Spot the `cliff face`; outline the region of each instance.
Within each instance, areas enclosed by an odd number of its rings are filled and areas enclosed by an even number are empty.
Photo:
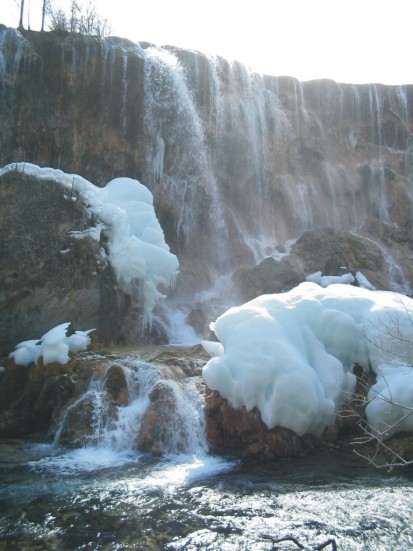
[[[142,97],[143,59],[134,53],[128,52],[128,44],[119,41],[117,45],[87,37],[59,36],[51,34],[28,33],[25,38],[15,31],[2,30],[2,67],[1,92],[2,165],[17,160],[37,159],[36,164],[62,169],[68,172],[85,175],[101,186],[118,173],[139,176],[139,167],[142,163],[141,158]],[[123,115],[127,104],[129,113],[128,122]]]
[[[204,317],[211,318],[195,294],[219,279],[239,269],[251,269],[266,257],[277,257],[305,232],[331,227],[330,235],[341,239],[344,231],[371,241],[383,252],[384,270],[371,274],[377,286],[409,292],[413,276],[412,231],[410,222],[413,212],[412,179],[413,86],[345,85],[329,81],[299,82],[292,78],[255,75],[239,64],[197,53],[169,48],[159,49],[147,44],[136,45],[124,40],[28,32],[23,35],[13,30],[1,28],[0,37],[0,166],[16,161],[26,161],[79,174],[100,186],[117,175],[135,177],[152,190],[156,211],[172,251],[180,258],[181,274],[177,286],[178,300],[190,302],[184,312],[194,319],[202,308]],[[312,262],[299,262],[303,273]],[[220,295],[228,299],[228,285]],[[321,258],[320,265],[328,265],[327,258]],[[391,276],[396,265],[399,278]],[[313,252],[324,248],[321,242]],[[329,242],[329,256],[334,255]]]
[[[56,324],[71,321],[75,330],[97,328],[96,339],[102,341],[116,341],[120,337],[122,321],[130,300],[122,292],[116,289],[116,279],[110,266],[102,254],[100,244],[91,237],[77,239],[69,232],[82,230],[89,227],[89,215],[81,201],[72,202],[53,182],[40,182],[33,178],[11,171],[0,178],[0,247],[1,253],[0,278],[2,290],[0,297],[0,356],[8,354],[20,341],[39,338]]]

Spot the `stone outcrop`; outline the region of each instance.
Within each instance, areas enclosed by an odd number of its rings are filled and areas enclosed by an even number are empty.
[[[118,290],[114,274],[101,252],[101,244],[90,237],[76,239],[70,232],[83,230],[89,227],[89,216],[84,205],[79,200],[73,201],[54,182],[40,181],[16,172],[10,172],[0,177],[0,248],[2,260],[0,267],[0,280],[3,284],[0,299],[0,356],[10,353],[16,344],[25,340],[39,338],[57,324],[71,321],[73,330],[97,329],[93,336],[96,341],[116,342],[120,337],[120,329],[130,299]]]
[[[187,444],[189,435],[185,434],[177,400],[177,385],[183,385],[188,379],[199,378],[202,367],[207,362],[207,355],[201,346],[164,349],[150,346],[137,351],[120,349],[115,353],[103,352],[72,356],[69,363],[64,365],[56,363],[45,365],[16,366],[11,358],[2,358],[0,374],[0,438],[52,439],[57,436],[60,444],[71,448],[97,444],[102,438],[104,430],[114,427],[124,409],[140,396],[141,380],[136,372],[130,387],[126,377],[127,361],[131,356],[154,365],[155,370],[147,390],[148,396],[142,396],[143,402],[148,398],[147,409],[142,405],[141,417],[137,416],[135,427],[131,426],[130,431],[135,430],[135,449],[157,455],[167,452],[182,452]]]
[[[278,260],[272,257],[266,258],[258,265],[251,269],[238,269],[233,278],[242,302],[250,300],[262,294],[286,292],[304,281],[307,275],[320,271],[325,275],[334,275],[338,276],[348,273],[355,274],[360,271],[376,289],[393,291],[395,286],[409,294],[410,290],[410,283],[413,279],[413,252],[408,243],[407,235],[396,227],[376,222],[374,226],[376,235],[379,239],[375,241],[365,235],[342,231],[337,231],[330,227],[305,231],[292,247],[290,252]],[[393,256],[390,260],[382,241],[392,245]],[[403,265],[404,273],[398,266]],[[396,265],[395,259],[400,263]]]
[[[206,402],[207,436],[210,447],[214,453],[238,457],[246,461],[269,461],[282,458],[300,456],[314,450],[333,445],[338,441],[339,431],[337,427],[328,428],[321,438],[307,435],[300,437],[290,430],[280,427],[270,429],[263,423],[259,411],[255,408],[249,412],[244,407],[235,409],[229,405],[228,401],[222,398],[217,391],[207,391]]]
[[[173,452],[178,453],[186,451],[178,446],[174,446],[174,440],[178,443],[184,443],[184,434],[179,435],[179,431],[181,430],[175,397],[173,390],[167,382],[163,381],[159,381],[154,386],[149,395],[150,405],[144,416],[142,428],[138,435],[137,448],[142,451],[151,453],[155,455],[161,455],[168,449]]]
[[[5,438],[44,437],[48,432],[52,424],[60,414],[64,405],[68,403],[75,394],[76,378],[74,372],[76,364],[65,366],[58,364],[37,367],[33,365],[28,368],[14,365],[10,359],[2,362],[7,367],[0,375],[0,437]]]
[[[187,453],[191,435],[186,433],[186,420],[176,393],[176,386],[193,380],[205,402],[205,429],[210,452],[239,458],[246,462],[257,461],[270,461],[300,456],[322,449],[352,449],[354,437],[362,435],[357,426],[363,417],[364,397],[375,377],[358,373],[357,398],[347,405],[346,411],[337,416],[335,425],[326,429],[321,437],[307,436],[299,437],[290,430],[278,427],[269,430],[263,422],[257,408],[247,412],[244,407],[235,409],[215,391],[209,390],[199,378],[200,370],[207,360],[206,353],[198,346],[189,348],[165,349],[153,347],[139,349],[140,357],[160,368],[160,376],[154,379],[148,390],[147,407],[136,419],[136,426],[129,426],[132,447],[142,452],[158,455],[166,453]],[[103,352],[74,357],[67,365],[54,364],[24,367],[15,366],[11,359],[3,359],[0,374],[0,438],[22,438],[42,441],[57,438],[60,445],[70,448],[101,444],[105,430],[115,427],[119,418],[139,392],[141,382],[138,376],[130,389],[121,362],[131,355],[131,350],[119,350],[115,353]],[[413,457],[412,438],[408,435],[396,435],[385,443],[406,458]],[[356,448],[361,454],[378,458],[374,443]],[[380,453],[380,461],[388,460],[386,454]]]

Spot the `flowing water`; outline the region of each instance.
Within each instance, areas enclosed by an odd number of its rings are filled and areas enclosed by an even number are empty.
[[[292,539],[275,544],[276,539],[293,538],[306,549],[313,549],[329,540],[334,540],[339,550],[407,550],[413,547],[413,529],[411,525],[411,503],[413,496],[413,479],[410,473],[388,474],[376,471],[354,455],[333,453],[265,465],[243,466],[235,460],[208,456],[172,455],[159,459],[137,453],[124,454],[88,448],[69,451],[42,445],[30,445],[14,441],[1,444],[0,549],[59,550],[89,549],[104,550],[136,549],[197,550],[244,550],[298,549]]]
[[[371,216],[388,223],[391,197],[384,175],[396,167],[402,181],[409,179],[412,156],[408,90],[404,87],[356,86],[325,82],[301,84],[293,79],[258,76],[235,62],[181,51],[136,46],[136,55],[145,57],[142,88],[136,99],[144,98],[143,120],[133,119],[126,99],[134,79],[128,80],[128,52],[108,39],[101,44],[102,64],[96,64],[99,81],[99,128],[103,128],[110,97],[115,95],[121,138],[126,142],[137,122],[143,123],[145,148],[139,171],[154,194],[156,204],[167,205],[171,218],[169,231],[178,249],[182,270],[181,294],[189,293],[188,303],[212,304],[214,298],[229,300],[228,278],[241,264],[254,265],[299,237],[308,228],[330,226],[339,229],[359,229]],[[276,544],[277,539],[292,537],[309,550],[331,539],[343,550],[404,550],[413,548],[410,506],[413,496],[413,480],[410,473],[380,473],[354,455],[334,453],[265,465],[243,465],[232,459],[208,455],[201,408],[192,382],[183,384],[169,378],[166,384],[175,399],[177,414],[170,419],[168,452],[160,458],[135,451],[136,430],[149,404],[148,393],[160,374],[143,363],[134,366],[122,364],[128,377],[130,403],[118,411],[116,422],[109,416],[102,381],[93,380],[81,399],[93,408],[91,441],[76,450],[62,447],[63,416],[53,444],[28,444],[19,440],[0,443],[0,550],[85,550],[162,549],[259,550],[299,548],[291,539]],[[14,86],[21,60],[30,45],[13,32],[4,35],[0,50],[16,52],[15,56],[0,54],[0,100],[14,118]],[[77,83],[76,93],[84,90],[80,68],[93,74],[92,51],[88,46],[83,57],[70,53],[72,77]],[[171,308],[174,325],[170,330],[172,342],[196,342],[195,332],[182,328],[187,311]],[[135,370],[147,370],[148,380],[136,390],[132,389]],[[400,124],[394,138],[384,135],[391,114]],[[53,148],[63,152],[63,134]],[[403,275],[393,270],[395,280],[404,285]],[[22,124],[26,136],[33,132]]]
[[[411,504],[413,497],[413,475],[409,472],[386,473],[377,470],[351,451],[330,450],[309,457],[248,466],[233,458],[210,455],[206,441],[202,397],[198,390],[199,375],[184,376],[169,364],[160,365],[162,354],[178,353],[174,347],[147,347],[139,356],[110,354],[105,358],[93,353],[85,353],[82,357],[94,374],[84,391],[63,413],[57,422],[53,443],[30,443],[14,440],[0,442],[0,550],[11,550],[198,550],[250,550],[297,549],[298,543],[306,549],[315,549],[324,543],[345,550],[404,550],[413,548],[413,529],[411,525]],[[156,431],[162,436],[165,453],[158,457],[137,451],[135,443],[151,401],[151,392],[159,384],[168,390],[168,400],[172,397],[175,407],[167,416],[160,415]],[[78,448],[64,448],[62,442],[72,410],[80,407],[85,403],[91,432]],[[109,365],[123,368],[128,387],[128,403],[114,408],[108,404],[105,386]]]

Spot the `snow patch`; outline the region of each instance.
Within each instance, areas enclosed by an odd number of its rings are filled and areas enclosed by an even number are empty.
[[[32,363],[36,364],[41,356],[44,365],[55,362],[65,364],[69,362],[69,352],[76,353],[87,349],[91,341],[89,334],[96,329],[90,329],[86,331],[76,331],[70,336],[66,335],[67,329],[72,323],[68,322],[59,325],[53,328],[46,333],[39,339],[24,341],[16,345],[15,350],[9,354],[17,365],[27,366]]]
[[[383,404],[377,401],[379,394],[387,393],[398,403],[413,407],[413,394],[406,392],[413,380],[411,372],[383,370],[383,365],[389,365],[389,356],[402,358],[409,366],[413,361],[413,350],[410,344],[413,339],[413,301],[407,297],[391,292],[375,291],[344,284],[331,285],[324,288],[314,283],[305,282],[287,293],[264,295],[238,307],[230,308],[209,326],[221,343],[203,342],[204,347],[212,357],[203,369],[203,376],[209,388],[216,390],[236,408],[243,406],[250,410],[256,406],[268,428],[280,426],[290,429],[299,435],[309,434],[320,435],[326,427],[334,423],[335,417],[343,402],[351,396],[355,387],[355,377],[352,371],[355,362],[368,371],[370,367],[379,375],[370,397],[372,401],[367,410],[369,423],[373,426],[389,426],[393,421]],[[413,418],[405,425],[413,429]],[[397,328],[397,335],[393,330],[394,324]],[[397,415],[403,415],[399,407]]]

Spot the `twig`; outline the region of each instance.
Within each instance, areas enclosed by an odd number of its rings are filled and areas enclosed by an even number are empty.
[[[295,537],[291,536],[285,536],[281,538],[275,539],[271,536],[267,535],[262,535],[263,538],[271,540],[274,544],[281,543],[286,541],[290,541],[296,545],[300,549],[306,549],[306,547],[301,544]],[[314,551],[318,551],[323,549],[330,545],[331,545],[333,551],[337,551],[337,546],[336,542],[334,538],[329,538],[328,540],[311,548]],[[276,547],[272,548],[276,550]]]

